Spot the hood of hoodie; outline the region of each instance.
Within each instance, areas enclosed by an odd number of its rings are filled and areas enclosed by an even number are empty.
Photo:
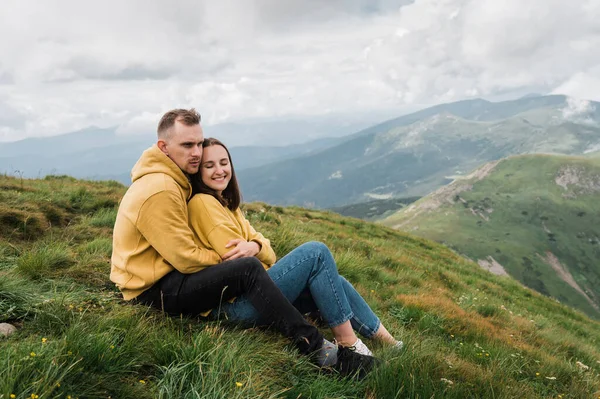
[[[166,174],[171,177],[184,189],[189,193],[187,197],[191,196],[191,185],[187,176],[173,161],[158,148],[156,144],[144,151],[140,158],[133,167],[131,173],[132,183],[144,176],[157,173]]]

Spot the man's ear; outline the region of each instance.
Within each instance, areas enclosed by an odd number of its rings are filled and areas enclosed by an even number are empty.
[[[157,143],[158,148],[166,155],[168,156],[168,152],[166,147],[167,145],[167,143],[163,140],[158,140]]]

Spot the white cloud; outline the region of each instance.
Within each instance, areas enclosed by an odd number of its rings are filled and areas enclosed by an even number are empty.
[[[513,91],[558,91],[576,97],[598,99],[600,81],[600,23],[600,1],[521,0],[376,0],[301,0],[203,1],[184,0],[173,3],[140,0],[92,2],[57,0],[41,2],[12,0],[3,2],[0,25],[0,48],[0,140],[55,134],[90,126],[121,126],[120,133],[132,133],[156,127],[151,118],[173,107],[198,107],[207,123],[274,117],[369,112],[432,104],[475,96],[492,96]]]
[[[583,118],[587,116],[595,110],[595,108],[591,102],[587,100],[583,100],[570,97],[567,99],[567,103],[566,107],[562,110],[563,118],[570,120],[575,120],[579,118]]]
[[[130,119],[127,120],[116,129],[116,133],[125,135],[130,134],[145,134],[156,131],[157,121],[161,119],[162,113],[157,113],[143,112],[142,114],[136,115]]]
[[[600,101],[600,68],[599,66],[594,74],[590,73],[580,72],[575,74],[555,89],[554,88],[554,93],[567,94],[577,98],[596,101]]]

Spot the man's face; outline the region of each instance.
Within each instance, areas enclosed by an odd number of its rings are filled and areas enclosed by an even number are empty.
[[[185,173],[190,174],[194,174],[198,172],[203,150],[202,145],[204,139],[202,129],[200,125],[196,125],[188,126],[176,120],[170,135],[166,140],[159,140],[158,144],[160,149]]]

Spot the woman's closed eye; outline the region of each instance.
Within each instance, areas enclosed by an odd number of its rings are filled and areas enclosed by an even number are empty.
[[[202,165],[204,168],[209,169],[215,166],[214,162],[212,161],[208,162],[207,162]],[[229,165],[229,161],[225,159],[223,160],[222,160],[218,163],[222,166],[226,166]]]

